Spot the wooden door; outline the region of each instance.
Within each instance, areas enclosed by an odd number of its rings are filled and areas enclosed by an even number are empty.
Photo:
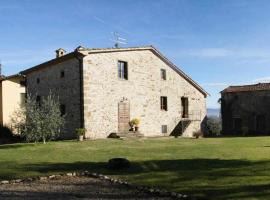
[[[126,133],[128,132],[130,128],[129,124],[130,120],[130,109],[129,102],[127,101],[121,101],[120,103],[119,101],[118,108],[118,132],[121,133]]]

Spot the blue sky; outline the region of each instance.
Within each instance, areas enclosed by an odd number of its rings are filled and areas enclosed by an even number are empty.
[[[70,51],[81,45],[87,47],[113,47],[112,32],[117,31],[120,35],[128,40],[127,46],[138,46],[152,44],[208,91],[212,95],[207,100],[207,107],[212,108],[218,107],[219,92],[229,85],[246,84],[270,81],[270,1],[256,0],[245,1],[241,0],[195,0],[165,0],[109,0],[105,1],[75,0],[53,0],[41,1],[21,0],[17,1],[7,0],[0,0],[0,56],[3,66],[3,73],[9,75],[55,57],[54,50],[60,47]]]

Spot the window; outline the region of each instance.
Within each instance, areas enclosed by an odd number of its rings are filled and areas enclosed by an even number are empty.
[[[65,71],[61,71],[60,76],[60,78],[64,78],[65,76]]]
[[[166,70],[165,69],[161,69],[161,78],[162,80],[166,80]]]
[[[26,99],[26,93],[20,93],[20,105],[21,107],[25,107]]]
[[[128,69],[127,62],[119,61],[118,62],[118,78],[128,80]]]
[[[167,133],[167,125],[162,125],[161,128],[162,133],[165,134]]]
[[[161,103],[161,110],[163,110],[167,111],[167,97],[163,96],[162,95],[160,99]]]
[[[188,106],[188,98],[184,97],[181,98],[182,113],[182,118],[188,118],[189,116],[188,109],[189,111]]]
[[[38,77],[36,80],[37,84],[39,84],[40,83],[40,79]]]
[[[36,102],[40,107],[41,105],[41,96],[37,95],[36,98]]]
[[[66,108],[64,104],[61,104],[60,106],[60,110],[61,116],[65,115],[66,113]]]

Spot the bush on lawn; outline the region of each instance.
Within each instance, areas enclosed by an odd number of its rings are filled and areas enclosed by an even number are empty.
[[[221,119],[217,117],[207,117],[206,119],[205,136],[210,137],[212,137],[219,136],[221,132]]]
[[[203,132],[199,130],[200,131],[193,132],[193,137],[197,138],[196,139],[200,138],[204,136]]]

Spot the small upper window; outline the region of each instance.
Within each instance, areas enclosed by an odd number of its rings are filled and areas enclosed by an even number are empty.
[[[65,71],[61,71],[60,76],[62,78],[66,77],[65,76]]]
[[[161,78],[162,80],[166,80],[166,70],[165,69],[161,69]]]
[[[161,102],[160,101],[161,110],[165,110],[165,111],[169,110],[167,108],[167,97],[165,96],[161,96],[160,100]]]
[[[128,69],[127,62],[119,61],[118,62],[118,78],[128,80]]]
[[[40,82],[40,78],[37,78],[36,81],[38,85]]]

